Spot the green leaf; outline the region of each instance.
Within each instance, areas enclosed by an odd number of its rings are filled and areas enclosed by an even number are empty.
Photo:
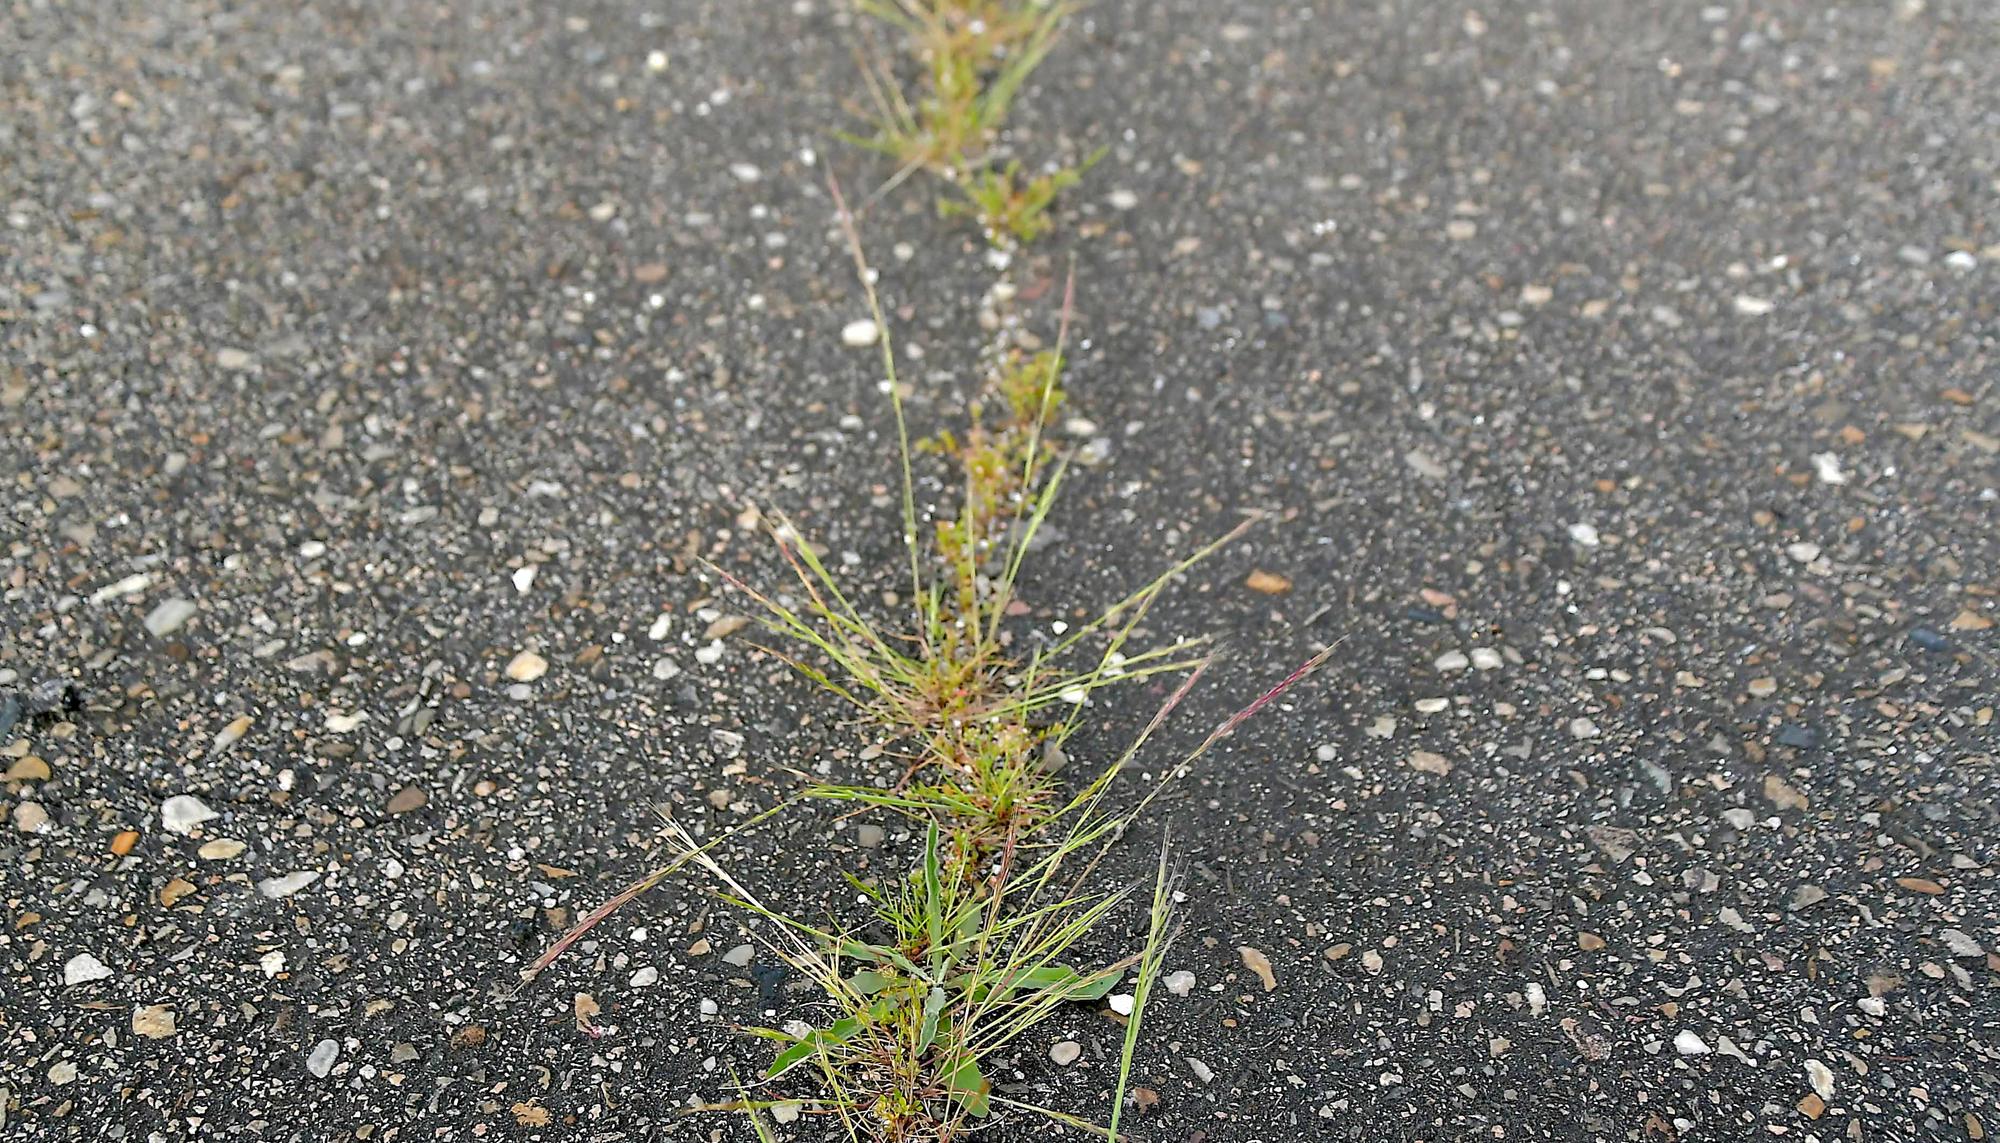
[[[838,950],[841,955],[867,961],[882,963],[898,959],[892,950],[853,940],[844,940],[839,943]]]
[[[847,1017],[835,1021],[827,1030],[812,1030],[778,1055],[764,1073],[765,1080],[775,1078],[799,1063],[816,1055],[828,1044],[843,1043],[862,1029],[862,1023],[858,1018]]]
[[[985,923],[984,911],[976,902],[970,904],[958,919],[955,939],[961,943],[972,943],[979,934]]]
[[[968,1055],[961,1059],[948,1077],[949,1097],[974,1117],[986,1117],[990,1111],[990,1096],[992,1085],[982,1074],[974,1057]]]
[[[942,987],[933,987],[927,996],[923,1008],[923,1019],[916,1051],[919,1056],[928,1049],[935,1040],[939,1024],[939,1018],[948,1000],[948,993]]]
[[[922,872],[924,892],[923,913],[926,924],[928,943],[934,957],[943,940],[942,915],[944,908],[941,864],[939,852],[941,835],[937,824],[933,822],[928,826]]]
[[[873,970],[865,969],[856,972],[848,981],[848,986],[861,996],[872,996],[880,992],[893,982],[893,978],[883,973]]]
[[[1087,978],[1073,969],[1063,966],[1050,966],[1026,972],[1013,983],[1014,990],[1060,990],[1066,1000],[1094,1001],[1108,994],[1118,983],[1121,974],[1106,972]]]
[[[879,903],[884,899],[880,889],[862,880],[851,872],[843,871],[842,876],[855,888],[872,901]]]
[[[791,1046],[778,1054],[773,1061],[764,1071],[764,1080],[774,1079],[815,1054],[819,1045],[819,1034],[815,1032],[802,1038]]]

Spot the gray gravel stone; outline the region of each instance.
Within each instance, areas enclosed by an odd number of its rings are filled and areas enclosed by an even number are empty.
[[[144,627],[156,637],[163,637],[179,630],[199,610],[192,601],[184,599],[167,599],[155,606],[144,619]]]

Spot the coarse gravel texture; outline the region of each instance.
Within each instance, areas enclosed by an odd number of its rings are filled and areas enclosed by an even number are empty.
[[[2000,1128],[2000,789],[1993,722],[2000,644],[2000,8],[1981,0],[1738,3],[1098,0],[1021,97],[1016,145],[1029,160],[1109,146],[1044,246],[1011,266],[1021,319],[1048,335],[1071,254],[1080,291],[1070,431],[1088,455],[1023,586],[1039,626],[1112,599],[1253,508],[1273,519],[1178,587],[1150,624],[1153,635],[1216,633],[1229,655],[1177,731],[1179,746],[1328,640],[1346,640],[1327,671],[1222,745],[1162,814],[1188,867],[1186,924],[1141,1048],[1139,1140],[1983,1139]],[[810,997],[745,942],[739,916],[679,882],[626,909],[524,992],[514,974],[564,926],[658,859],[656,804],[707,831],[736,823],[796,785],[789,768],[868,774],[865,733],[753,645],[700,560],[776,577],[750,507],[788,512],[874,594],[896,585],[893,443],[872,357],[840,337],[863,314],[822,181],[830,164],[859,196],[888,173],[832,137],[859,91],[849,19],[827,1],[525,4],[0,3],[0,124],[0,763],[0,1104],[11,1139],[747,1139],[740,1119],[682,1114],[761,1058],[731,1024],[812,1017]],[[960,416],[993,267],[912,183],[865,215],[922,429]],[[805,814],[736,845],[732,866],[807,912],[852,909],[835,871],[901,867],[907,831]],[[1101,1118],[1120,1030],[1082,1005],[997,1071],[1006,1090]],[[1106,697],[1078,758],[1108,756],[1159,692]],[[1119,850],[1126,871],[1150,866],[1158,830]]]

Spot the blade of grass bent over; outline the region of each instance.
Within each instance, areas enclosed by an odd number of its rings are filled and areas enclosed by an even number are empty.
[[[797,796],[785,800],[722,833],[694,850],[685,850],[665,865],[636,880],[585,916],[521,972],[517,988],[526,986],[585,934],[626,904],[654,888],[702,854],[739,834],[767,821],[798,801]]]

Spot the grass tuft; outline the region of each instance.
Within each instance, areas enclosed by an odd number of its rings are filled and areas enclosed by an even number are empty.
[[[1002,159],[1002,129],[1027,78],[1046,57],[1074,6],[1066,0],[860,0],[859,9],[885,25],[906,48],[907,63],[899,67],[893,56],[862,54],[860,67],[869,103],[859,114],[868,126],[866,132],[842,134],[847,141],[891,158],[898,166],[878,195],[920,172],[928,172],[948,184],[938,201],[942,215],[974,217],[992,245],[1003,249],[1035,241],[1052,226],[1049,213],[1057,193],[1077,183],[1099,154],[1073,167],[1052,167],[1038,175],[1026,176],[1018,159]],[[911,82],[903,83],[898,72],[912,72]]]

